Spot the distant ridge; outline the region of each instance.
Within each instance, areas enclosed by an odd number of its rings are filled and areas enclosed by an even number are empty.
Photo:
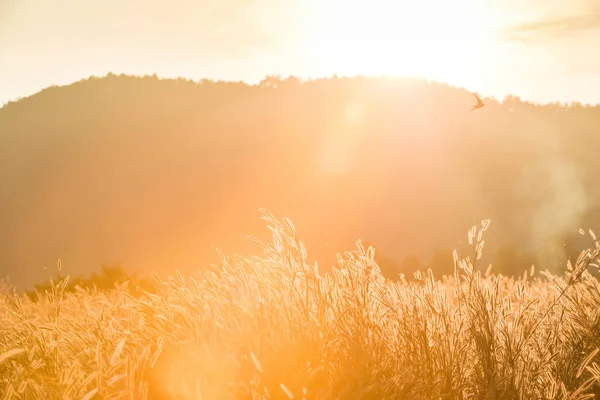
[[[64,271],[75,270],[84,275],[104,264],[119,264],[137,271],[194,269],[218,259],[215,247],[229,254],[254,252],[254,246],[246,241],[246,235],[267,235],[257,217],[259,207],[293,219],[312,254],[324,267],[358,238],[369,240],[399,269],[410,255],[417,255],[425,265],[437,251],[448,251],[465,243],[464,231],[482,219],[493,219],[486,246],[492,262],[494,251],[507,244],[537,257],[540,264],[560,268],[579,227],[592,228],[600,221],[597,205],[600,194],[595,181],[600,107],[552,105],[537,105],[509,96],[501,102],[485,97],[485,113],[465,113],[474,100],[469,90],[422,79],[391,79],[362,77],[308,80],[268,77],[256,86],[238,82],[201,81],[107,74],[48,89],[0,108],[0,232],[1,276],[8,274],[16,285],[29,285],[46,277],[43,267],[62,259]]]

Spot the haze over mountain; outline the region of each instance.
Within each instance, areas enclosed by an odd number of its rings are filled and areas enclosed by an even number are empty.
[[[537,257],[538,268],[563,268],[566,240],[579,252],[577,228],[595,228],[599,221],[596,153],[599,146],[600,107],[530,104],[510,96],[501,103],[485,96],[486,108],[468,113],[475,100],[470,92],[444,84],[414,79],[336,78],[305,81],[268,77],[258,85],[230,82],[174,80],[109,74],[50,89],[0,108],[0,273],[22,287],[54,275],[57,260],[62,259],[63,273],[82,275],[98,269],[101,264],[119,263],[135,271],[169,273],[175,268],[189,272],[218,259],[215,247],[229,254],[256,252],[246,235],[268,238],[257,209],[262,208],[292,219],[306,243],[310,259],[331,262],[336,252],[346,250],[359,238],[374,243],[378,251],[400,267],[407,256],[416,255],[426,262],[438,249],[449,251],[466,243],[466,230],[483,219],[491,218],[492,224],[486,235],[486,254],[492,254],[507,244]]]

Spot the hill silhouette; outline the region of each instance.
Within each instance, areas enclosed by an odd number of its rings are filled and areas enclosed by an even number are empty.
[[[62,260],[63,274],[85,275],[104,265],[119,264],[139,272],[190,271],[219,260],[216,247],[227,253],[247,254],[256,248],[245,236],[267,237],[258,215],[259,207],[292,219],[305,240],[311,259],[326,264],[360,237],[373,243],[393,275],[405,265],[434,265],[466,242],[466,230],[483,219],[493,220],[486,238],[487,253],[500,252],[496,259],[514,259],[519,252],[539,268],[562,269],[566,255],[580,250],[577,229],[595,228],[600,220],[596,154],[599,147],[600,108],[575,104],[534,105],[510,96],[501,102],[483,97],[486,107],[470,113],[474,98],[467,90],[417,79],[355,78],[327,78],[305,81],[294,78],[266,77],[259,85],[231,82],[173,80],[109,74],[50,89],[0,108],[0,274],[19,286],[30,286],[54,274],[57,258]]]

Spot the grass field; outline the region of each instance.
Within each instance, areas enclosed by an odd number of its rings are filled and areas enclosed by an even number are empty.
[[[264,399],[587,399],[600,395],[600,282],[594,277],[600,246],[590,231],[592,245],[562,277],[546,274],[510,279],[480,269],[476,261],[483,249],[483,233],[489,225],[489,220],[468,232],[474,254],[456,255],[456,275],[437,281],[429,271],[415,281],[386,282],[373,261],[374,251],[357,243],[357,249],[340,255],[332,274],[322,274],[308,262],[306,252],[290,221],[280,222],[265,211],[264,217],[273,233],[273,243],[261,244],[263,255],[253,258],[223,257],[223,270],[203,272],[189,279],[179,275],[161,282],[159,294],[143,293],[126,283],[108,292],[81,290],[73,294],[63,292],[66,282],[60,281],[36,302],[3,289],[0,299],[0,395],[7,399]]]

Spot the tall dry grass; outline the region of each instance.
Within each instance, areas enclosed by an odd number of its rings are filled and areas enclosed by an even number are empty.
[[[160,282],[160,294],[143,293],[124,284],[107,293],[83,289],[73,294],[63,293],[67,281],[59,281],[36,302],[3,288],[0,297],[0,395],[6,399],[220,399],[224,398],[327,399],[585,399],[600,395],[600,284],[591,272],[600,253],[598,241],[562,276],[508,278],[481,271],[477,264],[484,246],[483,235],[490,221],[468,232],[474,254],[455,258],[455,275],[438,281],[430,271],[410,281],[386,282],[374,261],[374,251],[358,242],[355,250],[340,254],[332,274],[320,274],[317,266],[309,263],[306,251],[289,219],[281,222],[264,211],[264,217],[273,234],[272,244],[259,243],[264,255],[251,258],[223,257],[222,267],[187,278],[179,275]]]

